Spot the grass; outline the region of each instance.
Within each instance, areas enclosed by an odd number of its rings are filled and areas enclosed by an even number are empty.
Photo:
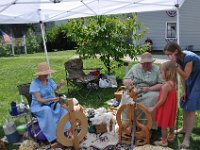
[[[17,85],[26,83],[30,83],[36,76],[34,76],[35,69],[37,64],[41,62],[45,61],[45,57],[44,53],[39,53],[35,54],[22,55],[13,57],[0,58],[0,65],[1,63],[0,72],[0,105],[1,103],[0,112],[0,137],[2,138],[4,135],[2,125],[5,124],[5,118],[8,119],[10,118],[9,113],[10,104],[13,100],[20,104],[20,98],[18,92]],[[107,107],[104,102],[114,97],[114,93],[116,89],[109,88],[105,89],[99,89],[91,93],[87,98],[83,98],[76,93],[78,92],[84,96],[84,91],[77,89],[74,90],[70,89],[71,93],[67,93],[67,88],[65,85],[60,91],[60,93],[66,93],[68,97],[75,97],[79,100],[80,104],[86,107],[91,107],[96,108],[104,106]],[[70,59],[75,57],[75,51],[63,51],[57,52],[48,53],[49,57],[50,63],[51,68],[58,71],[52,75],[53,79],[58,83],[61,79],[65,79],[64,62]],[[191,142],[191,149],[198,149],[198,144],[200,141],[200,123],[196,123],[194,131],[192,135]],[[95,59],[91,59],[89,60],[84,60],[84,67],[98,67],[103,68],[100,73],[105,73],[106,71],[104,66],[99,60]],[[114,70],[117,77],[118,85],[121,85],[124,74],[124,67],[119,67]],[[181,136],[177,136],[176,141],[169,146],[174,149],[178,149],[178,146],[182,140],[183,136],[179,135]],[[182,117],[181,113],[179,113],[178,122],[178,126],[181,127]],[[6,145],[6,149],[17,149],[17,146],[10,145]],[[16,118],[16,123],[20,125],[21,120]],[[153,140],[159,137],[159,132],[157,135],[153,136]],[[200,113],[196,113],[199,120],[200,118]],[[98,95],[100,95],[101,99],[98,98]]]

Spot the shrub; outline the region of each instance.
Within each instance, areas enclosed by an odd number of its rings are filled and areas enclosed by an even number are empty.
[[[10,54],[11,50],[11,45],[7,44],[3,44],[5,45],[1,45],[0,48],[0,57],[10,56],[11,52]]]
[[[27,53],[30,53],[28,54],[32,53],[39,52],[39,46],[36,33],[34,31],[32,28],[29,28],[26,34],[26,41]]]
[[[60,26],[56,26],[52,28],[46,32],[47,41],[46,43],[48,51],[54,51],[55,49],[58,50],[70,50],[74,49],[74,48],[76,45],[76,43],[72,41],[71,37],[66,35],[65,32],[65,30],[64,25],[58,25]]]

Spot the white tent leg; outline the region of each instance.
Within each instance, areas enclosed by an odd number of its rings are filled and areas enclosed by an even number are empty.
[[[180,44],[180,21],[179,17],[180,19],[179,7],[177,7],[176,11],[177,15],[176,20],[177,18],[177,43]]]
[[[15,56],[15,49],[14,51],[15,44],[15,40],[13,36],[12,37],[11,46],[12,52],[12,56]]]
[[[177,44],[180,44],[180,25],[179,27],[180,23],[179,21],[181,21],[179,19],[180,15],[179,11],[179,7],[177,6],[176,12],[177,14],[177,18],[176,16],[177,21],[176,26],[177,24]],[[180,99],[181,95],[181,94],[180,91],[181,93],[180,86],[181,88],[180,83],[180,77],[178,74],[178,99]]]
[[[23,45],[25,54],[27,54],[26,39],[26,35],[24,33],[23,38],[23,43],[22,41]]]
[[[47,64],[50,70],[50,68],[49,60],[48,56],[46,44],[45,33],[44,26],[43,22],[40,22],[40,26],[41,30],[43,43],[45,54]]]

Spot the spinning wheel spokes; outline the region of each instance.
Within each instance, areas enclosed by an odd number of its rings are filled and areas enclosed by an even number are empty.
[[[61,118],[57,126],[56,132],[57,140],[59,143],[65,146],[74,146],[76,150],[77,148],[78,150],[79,143],[85,136],[87,134],[88,124],[86,116],[80,111],[74,111],[73,108],[73,102],[68,100],[69,102],[69,104],[68,113]],[[65,135],[65,126],[67,122],[70,122],[71,126],[70,131],[71,129],[71,135]]]
[[[135,132],[136,140],[136,145],[142,145],[146,144],[150,142],[150,130],[152,126],[152,116],[142,104],[137,103],[132,105],[130,104],[125,104],[120,107],[117,112],[116,117],[117,122],[119,126],[119,143],[123,143],[130,144],[131,140],[131,132],[133,128],[133,123],[135,119],[136,125],[136,134]],[[127,115],[125,119],[123,117],[123,113],[125,113],[126,111],[126,115]]]
[[[87,120],[83,114],[84,113],[82,113],[78,111],[73,113],[75,113],[74,116],[75,114],[74,118],[79,117],[79,121],[81,121],[81,130],[77,131],[76,128],[72,131],[72,135],[73,134],[70,138],[70,136],[66,136],[64,133],[65,124],[69,121],[70,121],[70,119],[69,114],[64,115],[60,121],[57,127],[57,139],[59,142],[60,143],[65,146],[72,146],[74,145],[73,141],[74,139],[74,135],[76,134],[78,142],[80,142],[84,137],[87,133]]]
[[[137,103],[136,106],[137,104],[136,109],[135,113],[136,111],[135,115],[137,123],[139,123],[148,127],[148,129],[151,129],[152,125],[152,117],[150,113],[149,113],[145,107],[146,106],[144,106],[141,104]]]

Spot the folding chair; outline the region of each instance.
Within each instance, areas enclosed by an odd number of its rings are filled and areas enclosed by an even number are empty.
[[[28,84],[22,84],[17,86],[18,88],[18,89],[20,96],[22,102],[24,102],[23,97],[24,95],[27,100],[29,107],[31,105],[32,97],[33,96],[29,93],[30,83],[26,83]]]
[[[85,97],[87,97],[93,88],[94,89],[98,89],[98,85],[100,73],[100,68],[83,68],[83,62],[81,58],[76,58],[78,59],[73,59],[66,62],[64,64],[66,74],[66,78],[68,91],[69,94],[69,86],[71,85],[73,87],[79,87],[81,89],[88,89]],[[86,75],[84,72],[84,70],[93,70],[91,75]],[[82,97],[83,97],[79,92],[78,94]]]
[[[30,114],[30,120],[31,120],[28,126],[28,127],[29,136],[33,137],[36,140],[41,141],[45,141],[46,139],[46,138],[40,129],[38,124],[37,121],[36,117],[31,113]],[[29,93],[30,83],[26,83],[28,84],[22,84],[17,86],[18,88],[19,93],[21,98],[21,101],[24,102],[23,97],[23,96],[27,99],[29,107],[30,106],[31,106],[32,99],[32,95]]]

